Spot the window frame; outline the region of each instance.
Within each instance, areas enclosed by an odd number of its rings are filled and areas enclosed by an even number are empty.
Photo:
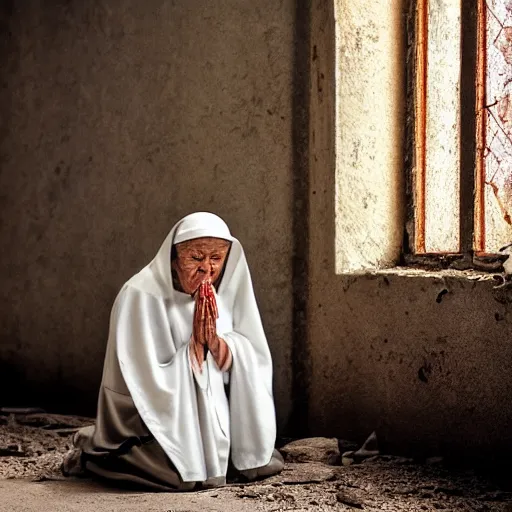
[[[472,269],[489,272],[501,272],[507,255],[482,252],[484,241],[484,193],[485,167],[484,162],[485,140],[485,15],[485,0],[471,0],[462,2],[461,15],[460,123],[460,253],[426,253],[424,233],[425,183],[426,87],[427,61],[428,0],[410,0],[406,26],[406,116],[405,139],[406,195],[406,222],[401,264],[410,267],[420,267],[432,269],[450,268],[460,270]]]

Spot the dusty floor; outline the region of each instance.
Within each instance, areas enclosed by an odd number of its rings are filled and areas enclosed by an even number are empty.
[[[253,484],[227,486],[223,488],[192,493],[155,493],[124,490],[106,486],[91,479],[65,478],[60,475],[59,468],[63,453],[68,449],[72,434],[78,427],[90,423],[90,419],[39,414],[9,416],[0,414],[0,512],[7,512],[76,512],[118,512],[142,511],[146,512],[249,511],[283,512],[288,511],[345,511],[349,510],[386,511],[512,511],[512,492],[508,492],[507,479],[502,477],[500,484],[471,470],[447,470],[440,462],[428,465],[418,465],[408,459],[380,456],[349,466],[332,466],[316,462],[288,463],[281,475]]]

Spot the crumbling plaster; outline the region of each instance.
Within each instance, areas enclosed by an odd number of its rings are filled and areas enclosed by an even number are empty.
[[[495,282],[491,279],[471,279],[464,275],[426,274],[409,275],[396,272],[385,274],[372,274],[356,276],[337,276],[326,282],[321,294],[314,292],[315,303],[311,303],[312,355],[311,388],[310,420],[314,430],[329,434],[342,432],[349,437],[362,436],[376,429],[384,443],[394,451],[406,453],[421,452],[428,454],[462,452],[470,447],[480,454],[491,448],[510,446],[512,439],[508,428],[511,411],[507,398],[512,391],[512,379],[510,375],[512,321],[510,306],[494,288]]]

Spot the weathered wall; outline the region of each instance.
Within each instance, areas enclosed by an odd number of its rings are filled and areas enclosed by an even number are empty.
[[[306,406],[310,434],[332,435],[362,440],[375,429],[380,440],[392,451],[431,454],[455,452],[471,457],[482,455],[489,457],[512,450],[512,436],[509,426],[512,409],[510,398],[512,390],[512,315],[506,295],[496,291],[491,277],[481,278],[460,273],[393,272],[349,274],[337,274],[335,223],[335,182],[340,171],[335,165],[334,66],[332,39],[334,32],[334,11],[321,0],[316,0],[313,18],[312,76],[324,78],[311,89],[311,116],[309,248],[308,338],[302,341],[302,350],[309,356]],[[381,95],[391,94],[398,100],[393,115],[402,116],[404,82],[398,79],[394,84],[382,84]],[[378,6],[401,10],[404,4],[400,1],[382,0]],[[361,200],[356,192],[348,190],[338,200],[348,202]],[[371,236],[374,225],[361,223],[360,231]],[[340,105],[348,110],[357,102]],[[361,31],[363,47],[365,43],[364,26]],[[399,30],[396,24],[384,30]],[[382,119],[383,127],[389,124],[389,119]],[[373,17],[378,5],[367,15]],[[364,122],[359,132],[364,134]],[[361,94],[354,88],[353,95]]]
[[[311,396],[322,397],[311,402],[311,424],[315,432],[360,438],[375,430],[385,443],[395,451],[428,453],[465,452],[470,447],[475,456],[497,446],[504,452],[512,447],[509,419],[512,411],[509,398],[512,391],[510,364],[512,360],[512,319],[509,306],[498,301],[492,288],[494,281],[474,281],[462,276],[402,275],[398,274],[343,277],[326,274],[321,296],[317,290],[313,293],[311,334],[313,357],[311,381]],[[438,296],[445,288],[449,293]]]
[[[292,184],[291,154],[294,4],[291,0],[253,2],[249,0],[126,1],[84,2],[74,1],[9,2],[3,4],[6,31],[2,33],[1,95],[0,245],[0,403],[29,404],[93,413],[101,373],[110,307],[120,285],[154,256],[169,229],[180,217],[195,210],[209,210],[223,216],[246,249],[275,365],[275,393],[280,425],[284,424],[289,411],[292,304]]]
[[[335,4],[335,47],[336,119],[335,229],[336,271],[343,272],[392,265],[400,255],[403,235],[403,218],[401,205],[403,194],[403,112],[404,99],[402,88],[404,67],[400,3],[388,0],[373,2],[371,11],[366,3],[349,0],[336,0]],[[372,226],[371,231],[360,226]]]

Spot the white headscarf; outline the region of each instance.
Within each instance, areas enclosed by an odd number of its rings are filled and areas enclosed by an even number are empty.
[[[113,308],[109,339],[114,338],[122,374],[136,407],[144,422],[175,465],[184,481],[202,481],[217,475],[218,470],[209,468],[205,458],[203,424],[198,411],[194,376],[189,363],[188,350],[195,301],[188,295],[173,288],[170,262],[172,244],[202,237],[222,238],[232,243],[222,279],[217,291],[219,314],[217,330],[232,352],[233,362],[230,372],[229,411],[220,400],[217,409],[222,429],[231,440],[231,458],[236,468],[242,470],[264,466],[270,461],[275,441],[276,429],[272,387],[272,365],[270,353],[255,298],[249,270],[241,244],[232,235],[223,220],[211,213],[199,212],[185,217],[174,226],[151,263],[124,285]],[[223,382],[212,381],[210,385],[219,392]]]

